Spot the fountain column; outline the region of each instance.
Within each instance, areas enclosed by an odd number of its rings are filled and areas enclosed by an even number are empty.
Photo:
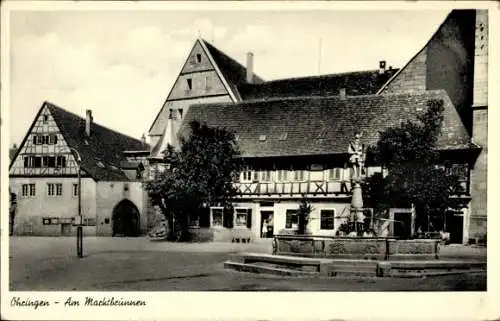
[[[364,162],[365,155],[364,148],[360,141],[361,135],[357,133],[353,141],[349,144],[348,151],[350,155],[349,161],[352,166],[353,170],[351,180],[352,184],[351,189],[352,193],[351,206],[351,221],[353,224],[353,231],[358,232],[358,226],[364,222],[363,205],[363,201],[361,184],[362,178],[362,170]]]

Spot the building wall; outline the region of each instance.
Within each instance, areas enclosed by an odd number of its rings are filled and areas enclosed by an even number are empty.
[[[273,211],[273,223],[274,235],[284,233],[293,229],[286,229],[286,214],[287,210],[298,210],[300,203],[300,199],[292,199],[290,200],[280,200],[276,201],[268,200],[274,204],[271,206],[261,206],[260,202],[254,201],[242,201],[233,203],[233,207],[242,207],[252,209],[252,222],[250,230],[252,240],[259,239],[261,236],[262,219],[261,215],[261,211]],[[308,230],[315,235],[329,235],[334,236],[340,225],[340,224],[346,220],[336,217],[334,220],[334,230],[320,230],[320,214],[321,210],[335,210],[335,216],[348,213],[344,211],[349,202],[345,201],[327,201],[315,200],[311,201],[312,209],[308,226]],[[245,228],[239,228],[240,230]]]
[[[471,197],[470,212],[465,219],[464,228],[464,244],[470,238],[480,237],[486,233],[487,179],[487,77],[488,53],[488,22],[486,10],[455,10],[448,17],[425,47],[388,85],[382,92],[391,93],[406,91],[442,89],[446,90],[451,100],[461,117],[462,121],[472,137],[473,142],[484,148],[472,168],[470,178],[470,193]]]
[[[470,218],[469,227],[470,225],[469,238],[481,238],[486,235],[487,213],[487,183],[488,125],[488,12],[485,10],[477,10],[476,16],[475,51],[474,76],[473,103],[473,130],[472,132],[473,142],[479,145],[482,149],[480,154],[474,165],[474,169],[471,172],[471,191]]]
[[[385,93],[392,93],[417,91],[421,91],[426,89],[426,68],[427,52],[427,48],[425,48],[417,54],[407,65],[407,66],[397,73],[393,79],[383,91]]]
[[[427,46],[428,50],[427,58],[426,71],[427,90],[440,89],[445,89],[453,104],[459,113],[466,128],[471,132],[471,119],[472,115],[470,107],[472,102],[472,93],[474,54],[475,10],[457,10],[451,14]]]
[[[227,102],[233,101],[227,89],[224,85],[222,80],[218,75],[215,67],[198,40],[196,42],[187,58],[176,81],[172,87],[168,95],[165,103],[157,117],[154,121],[149,134],[151,138],[151,145],[155,146],[163,132],[171,109],[177,110],[182,109],[184,116],[190,105],[200,103]],[[188,78],[192,84],[190,89],[188,85]]]
[[[169,96],[168,100],[181,99],[203,96],[227,94],[226,90],[215,70],[209,70],[207,71],[203,71],[180,75],[175,83]],[[191,83],[191,89],[188,85],[188,79]]]
[[[155,146],[163,133],[165,129],[167,123],[168,115],[170,109],[176,110],[183,109],[183,116],[187,113],[189,106],[194,104],[209,103],[215,103],[219,102],[223,103],[232,102],[231,98],[228,94],[223,96],[206,97],[198,98],[191,98],[187,99],[170,101],[166,101],[162,110],[162,111],[155,122],[150,132],[150,145]]]
[[[389,93],[394,93],[406,91],[416,91],[440,89],[445,90],[459,113],[465,126],[471,132],[471,114],[473,69],[474,55],[474,32],[475,10],[456,10],[451,13],[422,50],[401,70],[382,92]]]
[[[96,196],[97,236],[112,236],[113,212],[115,206],[125,199],[130,200],[136,206],[140,213],[140,222],[141,232],[146,233],[147,231],[147,206],[146,199],[144,195],[146,193],[141,182],[98,182],[96,185],[97,198]],[[128,190],[126,190],[126,186],[128,186]]]
[[[12,177],[9,182],[12,192],[17,194],[17,208],[14,229],[14,234],[19,235],[58,236],[63,234],[61,225],[43,225],[43,217],[61,218],[72,218],[76,216],[78,212],[78,197],[73,195],[73,184],[77,184],[77,178],[49,177]],[[81,202],[82,206],[82,214],[84,218],[95,219],[96,207],[96,184],[94,180],[90,178],[82,178],[82,198]],[[48,183],[63,183],[62,196],[48,196]],[[22,197],[22,184],[36,184],[36,196]],[[84,234],[89,235],[95,235],[96,231],[96,226],[84,226]],[[71,227],[69,233],[74,234],[75,228]]]

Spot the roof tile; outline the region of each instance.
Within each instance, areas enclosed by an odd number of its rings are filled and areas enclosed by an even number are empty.
[[[438,143],[440,149],[449,149],[468,148],[471,139],[444,89],[417,93],[381,95],[369,95],[348,97],[344,100],[338,97],[309,97],[248,101],[236,104],[204,104],[191,106],[182,124],[181,133],[187,133],[189,121],[197,120],[210,126],[226,128],[238,135],[238,143],[243,157],[264,157],[345,154],[349,142],[359,129],[363,134],[363,141],[367,144],[375,144],[379,136],[379,132],[391,126],[396,126],[405,120],[416,120],[416,114],[426,112],[428,99],[442,99],[445,104],[445,126]],[[259,139],[262,134],[268,138],[264,142]],[[280,139],[283,133],[287,134],[285,139]],[[453,133],[452,137],[447,135]]]
[[[48,107],[61,131],[68,145],[78,151],[82,160],[81,167],[96,180],[107,181],[125,181],[129,180],[123,171],[117,168],[124,159],[123,151],[128,150],[149,150],[149,146],[141,141],[118,132],[109,129],[94,122],[91,127],[91,136],[87,137],[84,130],[85,119],[51,103],[45,102],[44,104]]]

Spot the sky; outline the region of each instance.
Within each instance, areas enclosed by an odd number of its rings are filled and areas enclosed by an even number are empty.
[[[11,11],[10,19],[10,142],[20,145],[43,101],[48,101],[84,117],[86,108],[92,110],[95,122],[128,135],[139,138],[149,130],[197,37],[201,36],[244,65],[247,51],[254,52],[254,71],[266,80],[361,70],[377,69],[380,60],[386,60],[389,67],[400,68],[421,49],[444,20],[450,10],[402,11],[347,11],[321,10],[299,11],[128,11],[84,11],[78,10],[46,11]]]

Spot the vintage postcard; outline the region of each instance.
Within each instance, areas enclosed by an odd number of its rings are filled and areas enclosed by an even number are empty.
[[[494,172],[495,116],[498,77],[498,5],[492,2],[259,2],[197,2],[3,1],[2,5],[1,106],[2,318],[8,320],[62,319],[66,320],[287,319],[313,320],[324,319],[424,318],[429,319],[493,319],[498,284],[495,272],[496,225]]]

